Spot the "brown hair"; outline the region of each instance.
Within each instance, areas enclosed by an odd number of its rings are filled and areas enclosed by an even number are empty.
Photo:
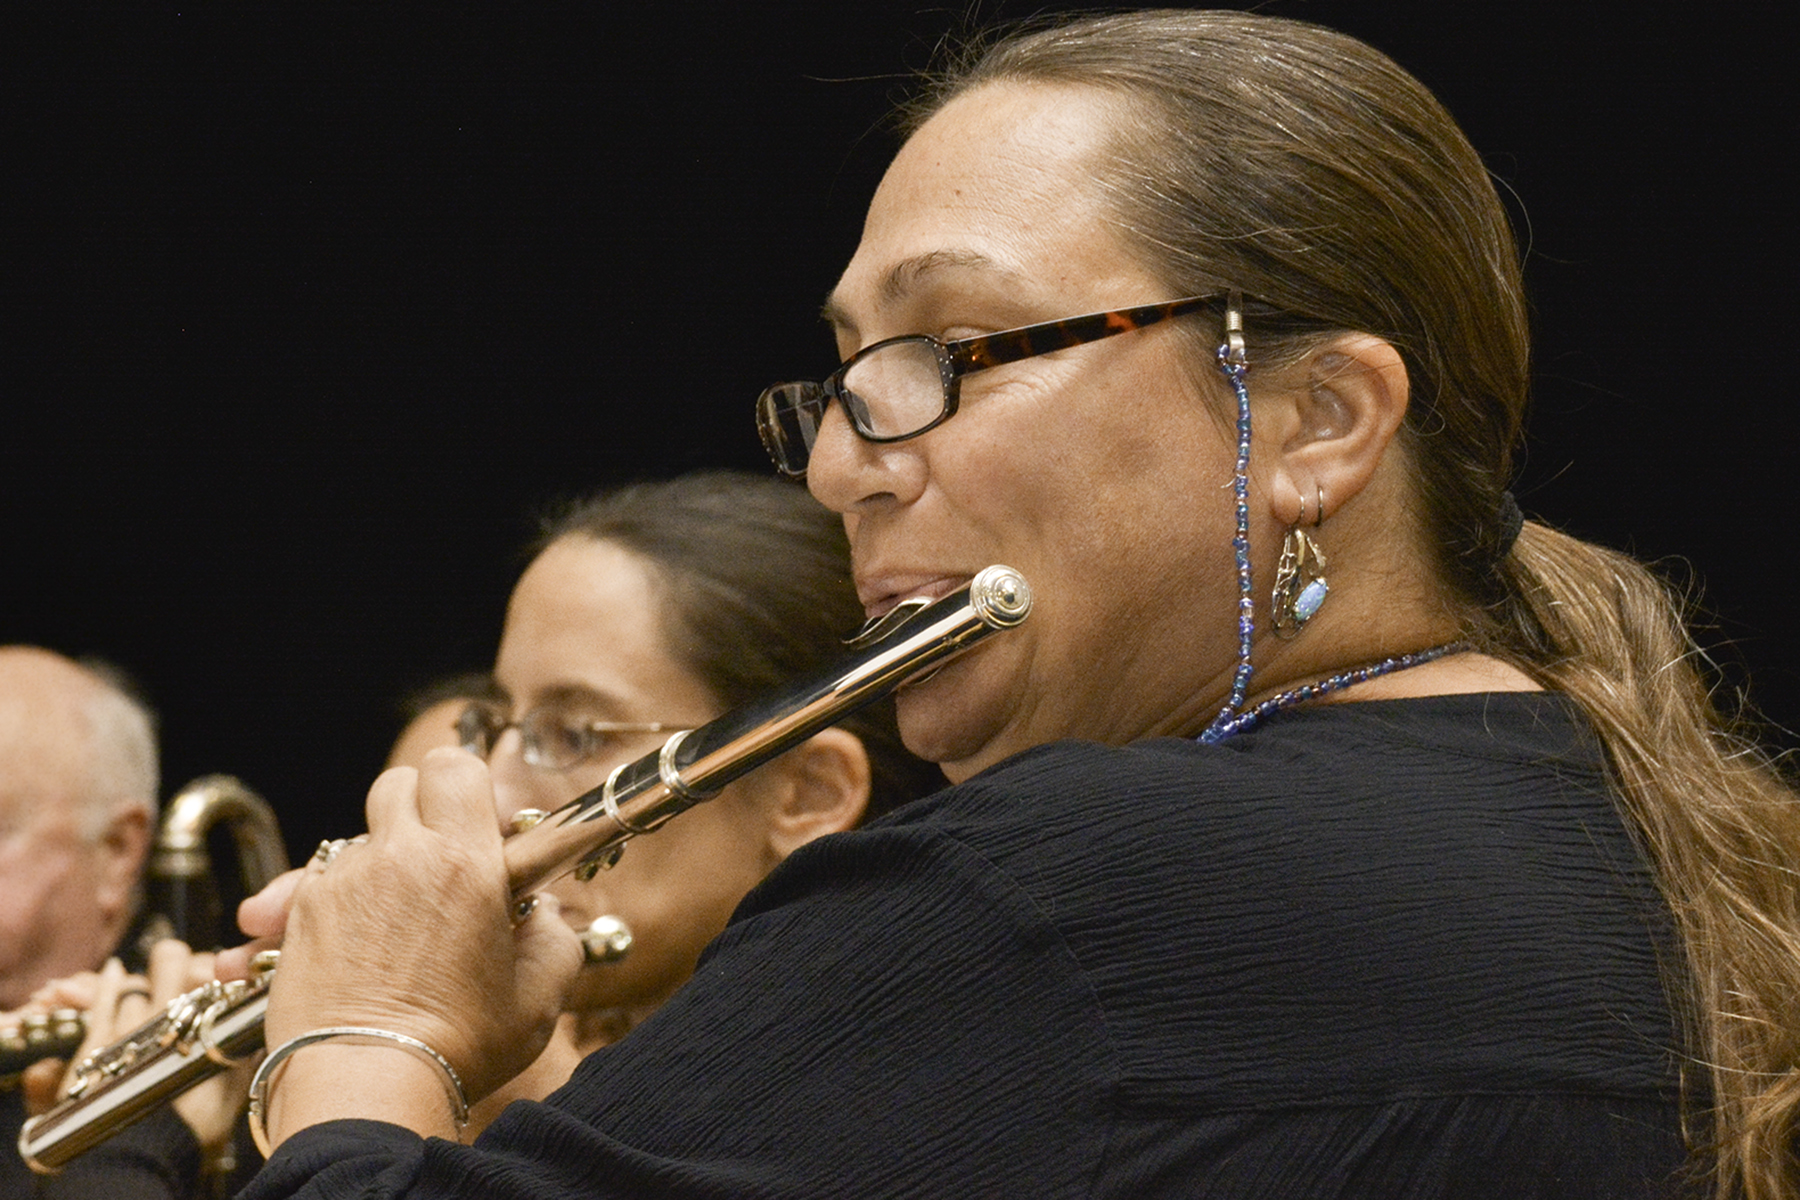
[[[1800,806],[1761,752],[1714,709],[1675,595],[1636,561],[1530,522],[1508,553],[1502,502],[1528,396],[1528,327],[1518,255],[1509,222],[1481,160],[1435,97],[1386,57],[1355,39],[1306,23],[1239,13],[1173,10],[1100,16],[1024,32],[964,53],[902,117],[913,129],[954,96],[991,81],[1014,80],[1104,88],[1129,102],[1097,172],[1127,241],[1179,296],[1238,289],[1262,302],[1245,313],[1253,360],[1289,362],[1341,331],[1371,332],[1393,343],[1408,367],[1412,396],[1401,443],[1415,467],[1418,520],[1470,642],[1578,702],[1602,735],[1623,813],[1651,861],[1681,933],[1686,970],[1674,972],[1675,1002],[1691,1024],[1689,1058],[1707,1075],[1688,1097],[1710,1096],[1710,1136],[1701,1135],[1718,1195],[1800,1196],[1790,1145],[1799,1104],[1800,888],[1794,887]]]
[[[672,654],[694,673],[724,709],[752,702],[797,678],[822,670],[844,650],[840,640],[860,626],[864,614],[851,580],[848,547],[840,520],[795,483],[736,472],[703,472],[661,482],[635,484],[580,501],[545,522],[539,549],[567,535],[615,543],[649,562],[667,602],[662,613],[664,636]],[[865,707],[839,724],[864,742],[873,770],[865,821],[944,785],[941,770],[909,753],[899,739],[891,700]]]

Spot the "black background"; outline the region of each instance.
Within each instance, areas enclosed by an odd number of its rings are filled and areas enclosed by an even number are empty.
[[[4,228],[0,266],[0,638],[110,657],[140,677],[162,714],[167,784],[209,771],[235,772],[276,802],[294,848],[360,827],[360,800],[397,728],[398,697],[436,674],[486,665],[536,509],[593,486],[709,465],[764,469],[748,406],[766,381],[824,371],[836,358],[814,311],[854,245],[863,205],[894,143],[881,122],[891,100],[967,12],[907,3],[467,9],[372,3],[353,8],[147,5],[5,18]],[[1800,641],[1792,631],[1795,407],[1788,383],[1794,256],[1785,178],[1796,129],[1774,32],[1645,3],[1362,3],[1293,0],[1263,9],[1333,24],[1381,45],[1439,92],[1520,202],[1539,337],[1537,415],[1519,495],[1527,512],[1698,575],[1713,614],[1702,636],[1783,726],[1800,723]],[[1025,16],[1041,6],[989,2],[977,18]]]

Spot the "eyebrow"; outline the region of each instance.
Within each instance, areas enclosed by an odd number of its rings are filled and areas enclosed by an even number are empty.
[[[990,272],[1003,277],[1012,277],[1015,273],[987,255],[971,250],[935,250],[901,261],[889,270],[878,285],[878,297],[884,303],[893,303],[901,299],[934,274],[954,269]],[[822,305],[819,315],[833,327],[854,327],[834,292]]]
[[[553,706],[568,708],[579,706],[590,706],[601,710],[616,713],[624,712],[627,707],[622,698],[613,693],[600,690],[579,683],[560,683],[535,691],[530,698],[534,707]]]

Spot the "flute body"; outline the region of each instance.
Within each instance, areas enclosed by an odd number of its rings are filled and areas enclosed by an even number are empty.
[[[68,1058],[80,1046],[85,1036],[85,1017],[79,1009],[59,1008],[45,1013],[34,1013],[0,1028],[0,1091],[17,1086],[24,1071],[36,1062],[49,1057]]]
[[[630,838],[647,833],[805,739],[990,636],[1024,622],[1032,606],[1030,587],[1017,571],[996,564],[981,571],[965,587],[935,602],[891,614],[857,641],[867,643],[819,676],[797,682],[766,700],[736,709],[699,728],[674,734],[659,750],[617,768],[603,784],[509,837],[503,847],[514,902],[524,912],[538,888],[571,871],[584,878],[616,861]],[[67,1098],[50,1111],[25,1123],[19,1136],[19,1153],[34,1170],[48,1173],[261,1046],[269,975],[251,980],[212,984],[171,1001],[166,1011],[82,1063]]]

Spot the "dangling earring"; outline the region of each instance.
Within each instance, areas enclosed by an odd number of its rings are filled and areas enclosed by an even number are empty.
[[[1284,539],[1271,598],[1274,632],[1284,639],[1294,637],[1321,608],[1329,592],[1329,584],[1325,577],[1326,559],[1316,543],[1304,528],[1306,508],[1302,497],[1300,513]],[[1313,528],[1321,528],[1324,515],[1322,489],[1316,486],[1317,508]]]

